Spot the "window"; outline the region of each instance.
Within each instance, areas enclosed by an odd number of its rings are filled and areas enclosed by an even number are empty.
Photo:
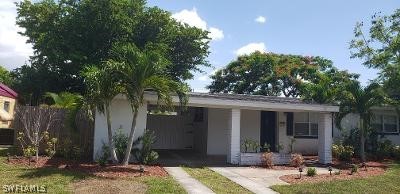
[[[4,110],[7,112],[11,111],[10,110],[10,102],[9,101],[5,101],[4,104]]]
[[[318,113],[314,113],[304,112],[302,113],[294,113],[294,135],[298,137],[318,137]]]
[[[386,133],[397,133],[399,132],[398,128],[398,117],[395,115],[391,115],[377,114],[375,115],[374,115],[372,119],[371,126],[372,128],[379,132]]]

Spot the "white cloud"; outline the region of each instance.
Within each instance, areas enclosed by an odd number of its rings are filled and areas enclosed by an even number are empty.
[[[24,64],[29,58],[33,53],[32,46],[26,43],[27,38],[22,36],[17,33],[24,30],[20,28],[15,24],[17,15],[16,8],[14,1],[16,0],[2,0],[0,3],[0,60],[0,64],[5,66],[8,69],[12,69],[20,66]]]
[[[218,68],[214,69],[214,70],[210,72],[205,75],[200,76],[198,79],[200,81],[207,82],[211,81],[211,78],[210,77],[216,73],[220,68]]]
[[[222,40],[224,37],[223,31],[217,28],[211,27],[209,29],[210,34],[209,32],[209,37],[213,40]]]
[[[198,14],[196,8],[191,9],[193,10],[189,10],[185,9],[179,12],[172,14],[172,18],[173,18],[182,23],[186,23],[190,26],[196,27],[201,29],[209,31],[209,37],[213,40],[220,40],[224,38],[224,36],[223,31],[215,27],[209,27],[207,26],[207,22],[202,19]]]
[[[256,51],[265,52],[267,52],[265,44],[262,42],[258,42],[260,43],[250,43],[236,50],[235,53],[237,55],[247,55],[252,53]]]
[[[263,16],[258,16],[255,20],[255,22],[261,23],[265,23],[266,22],[266,18]]]

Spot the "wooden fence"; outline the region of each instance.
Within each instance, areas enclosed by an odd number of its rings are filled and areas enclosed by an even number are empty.
[[[75,119],[75,126],[72,126],[72,124],[67,117],[67,111],[63,109],[55,108],[50,108],[55,114],[57,121],[52,124],[48,131],[50,135],[50,139],[54,137],[58,139],[58,146],[71,146],[73,145],[78,146],[82,153],[81,157],[84,159],[91,159],[93,155],[93,149],[94,127],[94,120],[87,116],[83,111],[79,111]],[[13,123],[13,127],[15,132],[15,145],[19,145],[19,143],[16,139],[18,132],[24,132],[23,123],[17,112]],[[27,109],[30,111],[29,114],[35,114],[38,112],[29,110],[30,106],[18,106],[16,111],[20,111],[22,109]],[[70,144],[65,143],[70,141]]]

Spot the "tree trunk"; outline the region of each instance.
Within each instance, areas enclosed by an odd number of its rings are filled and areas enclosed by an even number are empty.
[[[118,163],[118,159],[116,153],[116,149],[113,140],[112,128],[111,123],[111,118],[110,114],[109,105],[106,105],[105,109],[107,122],[108,136],[108,140],[110,151],[110,155],[113,163],[116,164]]]
[[[129,136],[127,148],[126,148],[124,160],[123,159],[122,165],[128,165],[130,156],[131,154],[131,150],[133,145],[134,137],[134,133],[136,128],[136,124],[138,113],[138,108],[135,108],[132,121],[131,130]]]
[[[36,157],[35,155],[36,159],[36,164],[38,164],[39,160],[39,146],[36,146]]]
[[[361,118],[360,121],[360,157],[362,162],[365,162],[366,159],[365,154],[365,127],[364,118]]]

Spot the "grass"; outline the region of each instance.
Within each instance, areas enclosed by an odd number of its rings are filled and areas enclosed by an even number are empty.
[[[190,175],[194,178],[198,180],[208,187],[213,191],[218,194],[222,194],[229,193],[231,194],[236,193],[245,194],[249,193],[250,194],[251,192],[221,175],[205,167],[197,168],[183,167],[184,170]]]
[[[328,182],[299,184],[293,185],[278,185],[272,186],[272,189],[280,193],[344,193],[376,193],[374,194],[383,193],[400,193],[400,186],[399,182],[400,172],[400,164],[393,164],[384,175],[381,175],[373,177],[362,179],[345,180]]]
[[[90,175],[78,172],[54,168],[35,168],[23,166],[19,166],[6,164],[6,153],[12,150],[8,148],[0,148],[0,186],[3,190],[3,185],[46,185],[48,193],[72,193],[74,184],[83,181],[94,182],[89,180],[95,179],[99,182],[104,181],[110,181],[110,180],[94,177]],[[126,179],[119,179],[122,181],[134,181],[138,187],[143,184],[143,192],[151,194],[154,193],[185,193],[184,189],[170,177],[166,177],[146,176],[147,177],[142,177]],[[93,192],[98,194],[98,189],[97,192]]]

